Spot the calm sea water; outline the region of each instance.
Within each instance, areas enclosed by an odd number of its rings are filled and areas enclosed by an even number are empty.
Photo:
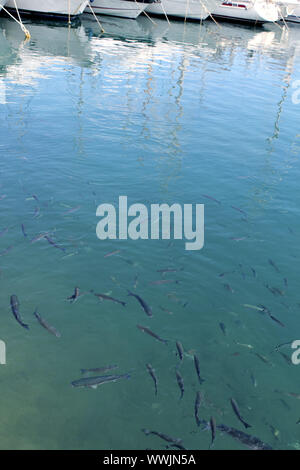
[[[7,346],[7,364],[0,366],[1,405],[0,446],[4,449],[159,449],[168,444],[155,435],[145,436],[143,428],[181,438],[187,449],[208,449],[211,433],[196,426],[193,407],[197,390],[204,397],[199,412],[200,418],[244,430],[231,408],[230,397],[237,401],[242,417],[253,426],[246,431],[277,449],[299,448],[299,367],[289,362],[292,351],[289,344],[274,352],[276,345],[300,339],[299,252],[300,104],[293,104],[294,81],[300,79],[300,28],[283,29],[275,25],[259,28],[215,23],[187,24],[157,20],[155,26],[145,17],[136,21],[101,18],[106,34],[100,35],[97,23],[85,18],[78,27],[34,22],[27,24],[32,39],[26,43],[18,25],[9,19],[0,18],[0,206],[1,212],[0,227],[0,337]],[[102,203],[118,204],[118,195],[127,195],[129,203],[205,204],[205,245],[201,251],[185,251],[184,241],[152,240],[99,240],[96,236],[96,207]],[[81,377],[80,369],[101,367],[111,364],[120,366],[109,373],[131,373],[130,379],[91,388],[73,388],[70,382]],[[218,431],[214,449],[242,449],[246,446]],[[178,362],[175,341],[181,341],[185,352],[180,368],[185,390],[182,400],[175,373]],[[10,295],[18,295],[21,315],[29,330],[22,328],[11,314]],[[41,327],[33,315],[36,306],[41,316],[62,334],[57,338]],[[138,302],[127,294],[127,289],[139,294],[153,309],[153,318],[147,317]],[[169,342],[167,346],[137,329],[137,324],[148,327]],[[126,306],[96,298],[90,290],[126,301]],[[204,383],[200,386],[194,369],[193,354],[198,356]],[[158,380],[158,396],[145,364],[151,362]],[[83,295],[74,304],[66,300],[77,285]],[[43,238],[32,242],[38,235],[45,234],[61,248],[56,247]],[[244,305],[265,306],[271,314]],[[161,279],[181,281],[172,283],[150,284]],[[175,269],[162,275],[158,269]]]

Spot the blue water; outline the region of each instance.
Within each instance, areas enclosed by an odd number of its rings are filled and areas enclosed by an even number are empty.
[[[201,25],[157,20],[154,26],[146,17],[134,21],[102,17],[105,34],[101,35],[97,24],[88,18],[69,30],[66,25],[27,22],[32,38],[26,43],[18,25],[7,18],[0,18],[0,206],[1,210],[0,231],[0,339],[6,342],[8,364],[0,366],[1,405],[0,442],[1,449],[163,449],[167,443],[155,435],[146,436],[141,430],[145,428],[180,438],[187,449],[208,449],[211,433],[196,426],[194,411],[195,394],[200,389],[203,399],[199,412],[200,418],[244,430],[231,408],[230,397],[235,398],[244,419],[253,426],[246,431],[276,449],[299,448],[299,398],[299,366],[288,363],[293,350],[287,345],[274,352],[276,345],[300,339],[298,272],[300,220],[299,205],[300,149],[299,104],[293,103],[293,83],[300,78],[300,28],[283,29],[274,24],[259,28],[208,22]],[[99,240],[96,236],[96,207],[103,203],[118,205],[119,195],[127,195],[129,203],[205,204],[205,245],[201,251],[186,251],[183,240]],[[81,377],[80,369],[101,367],[115,363],[120,367],[107,373],[130,373],[131,379],[102,385],[97,389],[71,387],[71,382]],[[213,449],[245,449],[245,445],[218,431]],[[182,343],[185,353],[179,368],[186,388],[182,400],[176,378],[176,340]],[[18,295],[21,315],[29,330],[20,327],[10,309],[10,295]],[[57,338],[41,327],[33,315],[36,306],[41,316],[62,334]],[[139,295],[153,308],[153,318],[147,317],[138,302],[127,294],[128,289]],[[137,324],[148,327],[168,342],[167,346],[138,329]],[[205,382],[199,385],[192,360],[196,352]],[[90,290],[125,301],[127,306],[96,298]],[[158,396],[145,364],[151,362],[158,380]],[[83,295],[74,304],[66,300],[77,285]],[[263,304],[284,327],[267,314],[253,308]],[[35,237],[46,234],[59,248],[42,239],[32,242]],[[150,284],[161,279],[181,281],[176,283]],[[178,270],[162,275],[158,270],[167,268]],[[225,324],[225,335],[218,324]]]

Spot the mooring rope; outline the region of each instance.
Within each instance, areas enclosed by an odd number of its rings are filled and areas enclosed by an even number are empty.
[[[163,4],[163,0],[161,0],[161,7],[164,13],[166,19],[169,25],[170,25],[170,22],[165,9]]]
[[[25,35],[26,39],[30,39],[31,37],[30,33],[27,28],[26,28],[22,22],[15,0],[14,1],[19,20],[12,15],[1,3],[0,6],[13,20],[14,20],[18,23]]]
[[[289,29],[289,28],[286,22],[284,17],[283,16],[282,11],[279,5],[277,5],[277,7],[279,11],[280,15],[285,27],[288,29]]]
[[[88,2],[89,7],[93,15],[99,26],[102,33],[105,33],[105,31],[97,17],[91,6],[90,2]]]
[[[188,13],[189,5],[189,0],[186,1],[186,6],[185,15],[184,22],[186,22]]]
[[[156,26],[157,25],[153,19],[152,21],[152,19],[146,12],[144,8],[143,12],[148,19]],[[135,0],[135,2],[137,5],[138,7],[138,4],[137,0]]]
[[[71,25],[71,9],[70,0],[68,0],[68,24]]]
[[[212,15],[211,13],[203,2],[200,0],[200,3],[202,6],[207,12],[209,16],[220,29],[221,27],[221,26],[215,19]]]

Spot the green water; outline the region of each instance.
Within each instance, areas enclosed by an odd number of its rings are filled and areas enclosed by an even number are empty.
[[[7,345],[7,365],[0,365],[0,448],[5,449],[163,449],[167,443],[156,436],[144,436],[142,427],[181,438],[187,449],[208,449],[211,433],[197,428],[194,415],[195,394],[200,389],[203,399],[199,416],[243,430],[229,403],[232,396],[238,403],[243,418],[253,426],[247,431],[277,449],[292,449],[300,445],[299,431],[300,401],[288,393],[299,393],[300,366],[289,364],[275,346],[300,338],[298,271],[300,146],[299,114],[300,104],[293,104],[294,80],[299,80],[300,28],[281,29],[276,25],[254,28],[222,24],[221,28],[210,22],[201,25],[157,20],[154,27],[146,17],[135,21],[101,18],[106,34],[100,35],[96,22],[83,19],[79,27],[41,23],[27,23],[32,39],[24,44],[22,32],[14,22],[0,18],[0,233],[0,337]],[[117,204],[120,195],[127,195],[129,204],[178,203],[205,203],[205,245],[201,251],[185,251],[184,240],[99,240],[96,236],[96,207],[103,203]],[[80,369],[110,365],[120,366],[111,373],[131,373],[131,378],[92,389],[72,388],[71,382],[81,377]],[[185,389],[182,401],[176,378],[176,341],[181,341],[185,353],[180,369]],[[213,449],[245,449],[244,445],[218,432]],[[18,295],[21,315],[29,330],[20,327],[10,309],[10,295]],[[44,330],[33,315],[36,306],[41,316],[62,334],[59,339]],[[153,308],[153,318],[147,317],[138,302],[126,294],[128,289],[138,294]],[[126,307],[106,300],[99,302],[90,290],[126,301]],[[137,329],[137,324],[148,327],[168,342],[167,346]],[[245,304],[266,306],[284,326]],[[193,353],[198,355],[204,383],[199,386],[193,363]],[[144,364],[151,363],[158,377],[158,395],[154,395],[154,384]],[[62,250],[48,243],[45,237],[31,244],[31,239],[45,232]],[[74,304],[67,301],[77,285],[83,294]],[[180,283],[150,284],[160,279],[176,280]],[[292,351],[289,345],[279,350],[290,359]],[[178,269],[163,276],[157,270],[166,268]],[[221,331],[220,322],[226,326],[226,335]]]

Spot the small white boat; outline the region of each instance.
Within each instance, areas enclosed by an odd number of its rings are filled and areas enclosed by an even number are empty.
[[[6,4],[6,8],[11,11],[11,10],[15,10],[15,3],[20,13],[24,15],[24,14],[34,16],[55,17],[66,18],[70,17],[73,18],[83,13],[84,10],[88,3],[88,0],[7,0]]]
[[[125,18],[130,19],[135,19],[147,8],[150,3],[157,2],[158,0],[99,0],[90,0],[90,4],[95,14],[112,16]],[[89,6],[87,6],[84,13],[88,13],[92,14]]]
[[[152,4],[147,7],[146,12],[152,14],[161,16],[165,16],[166,13],[168,17],[180,18],[191,20],[203,20],[207,18],[210,14],[213,8],[215,8],[217,3],[216,0],[161,0],[161,4]]]
[[[7,1],[8,0],[0,0],[0,12],[2,9],[2,7],[6,5]]]
[[[296,23],[300,23],[300,0],[278,0],[277,3],[282,7],[286,9],[286,13],[284,16],[284,21],[286,21]]]
[[[280,20],[282,17],[280,7],[276,3],[271,0],[253,0],[235,1],[225,0],[218,4],[217,8],[214,9],[212,13],[214,18],[242,22],[252,22],[259,23],[274,22]]]

